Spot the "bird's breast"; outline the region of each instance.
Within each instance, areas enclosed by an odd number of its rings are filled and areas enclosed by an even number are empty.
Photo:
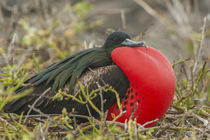
[[[155,49],[150,47],[146,49],[142,47],[137,47],[133,48],[129,47],[121,47],[113,50],[111,54],[112,58],[116,65],[118,65],[128,78],[130,82],[130,86],[127,91],[125,97],[122,101],[122,108],[127,111],[117,121],[123,122],[129,119],[132,114],[134,119],[135,117],[138,123],[143,124],[149,121],[155,120],[156,118],[160,119],[166,112],[170,105],[173,99],[175,88],[175,76],[172,68],[169,62],[165,56]],[[117,115],[120,113],[117,105],[113,105],[109,110],[108,119],[113,120],[112,114]]]

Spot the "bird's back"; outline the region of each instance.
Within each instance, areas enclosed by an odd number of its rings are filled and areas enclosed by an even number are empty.
[[[26,96],[9,103],[4,108],[5,112],[12,112],[17,114],[21,114],[22,112],[27,113],[29,110],[29,105],[36,109],[38,109],[42,112],[46,114],[60,114],[63,108],[66,108],[68,112],[72,112],[83,115],[90,115],[87,109],[89,109],[92,116],[97,117],[99,115],[96,110],[91,107],[90,103],[85,104],[86,100],[82,92],[82,88],[86,92],[85,94],[90,93],[95,90],[95,97],[91,100],[94,104],[100,111],[101,107],[101,102],[105,103],[103,104],[103,110],[105,111],[112,105],[116,102],[116,95],[111,90],[106,91],[110,86],[114,89],[119,93],[119,97],[122,98],[129,85],[129,81],[125,75],[118,66],[114,65],[109,65],[107,66],[94,68],[92,69],[90,68],[83,73],[74,87],[73,91],[69,91],[69,86],[70,82],[66,83],[64,88],[61,91],[69,95],[74,96],[78,99],[80,99],[79,96],[82,97],[83,103],[80,102],[70,97],[64,96],[63,100],[54,99],[53,96],[56,94],[52,93],[51,85],[53,84],[47,86],[43,83],[39,85],[27,87],[22,87],[17,91],[22,92],[29,88],[33,88],[33,92],[30,93]],[[39,114],[32,109],[30,114]],[[102,92],[103,102],[101,99],[99,92]],[[88,104],[88,108],[87,107]]]

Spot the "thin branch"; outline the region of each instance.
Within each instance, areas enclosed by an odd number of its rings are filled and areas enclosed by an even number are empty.
[[[0,118],[0,122],[5,122],[5,124],[11,127],[16,130],[18,130],[6,120],[1,117]]]
[[[49,88],[43,92],[35,101],[32,105],[28,112],[27,113],[26,118],[25,118],[23,123],[24,125],[27,120],[27,116],[31,113],[32,110],[40,99],[47,93],[49,92],[51,88]]]
[[[210,125],[207,123],[209,123],[208,120],[204,119],[197,115],[198,114],[193,113],[193,117],[194,115],[199,121],[203,122],[204,126],[208,127],[209,130]]]
[[[121,17],[122,25],[122,29],[124,29],[125,31],[126,27],[126,21],[125,10],[123,8],[121,11]]]
[[[205,30],[207,18],[206,15],[203,20],[203,24],[202,28],[201,37],[200,45],[197,55],[197,57],[194,64],[193,68],[193,72],[194,74],[197,67],[199,59],[200,61],[201,52],[203,48],[203,45],[205,37]]]
[[[171,22],[166,18],[162,15],[149,6],[144,0],[134,0],[137,4],[143,8],[146,12],[158,20],[162,21],[160,22],[165,21],[163,22],[168,24],[166,25],[171,25],[172,26]]]
[[[45,136],[41,125],[40,123],[38,127],[40,132],[40,133],[42,137],[42,140],[45,140]]]
[[[138,124],[139,128],[143,128],[147,125],[151,124],[158,121],[160,119],[157,118],[153,120],[147,122],[142,125]]]
[[[138,102],[136,102],[135,108],[134,108],[130,117],[129,120],[133,119],[135,113],[138,107]]]

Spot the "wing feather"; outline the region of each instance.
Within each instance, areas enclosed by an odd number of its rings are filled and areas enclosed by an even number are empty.
[[[25,81],[26,85],[26,86],[20,88],[15,92],[20,93],[27,89],[32,88],[34,89],[32,93],[31,93],[25,97],[18,99],[7,104],[4,108],[6,112],[21,112],[21,110],[26,110],[28,104],[37,99],[46,89],[51,88],[51,90],[49,93],[49,97],[53,97],[58,89],[62,89],[68,85],[69,91],[72,91],[76,83],[76,82],[81,76],[84,73],[90,68],[97,68],[103,66],[109,65],[113,62],[107,52],[102,49],[104,48],[94,48],[92,49],[86,50],[78,53],[50,66],[45,70],[33,77]],[[41,102],[47,98],[43,97],[40,102]]]
[[[88,87],[89,94],[92,90],[98,89],[98,84],[102,87],[106,85],[112,86],[119,94],[120,99],[121,97],[122,99],[126,91],[129,86],[129,82],[126,76],[117,65],[109,65],[107,66],[94,68],[83,73],[78,80],[83,86],[84,87]],[[39,102],[34,107],[39,109],[43,112],[47,114],[53,114],[53,113],[57,114],[61,113],[63,108],[65,107],[69,113],[70,112],[71,112],[74,107],[75,112],[79,114],[88,115],[88,111],[86,105],[87,104],[82,104],[72,99],[64,100],[60,101],[56,100],[52,100],[52,89],[46,96],[48,97],[45,97],[41,98]],[[32,105],[35,100],[42,94],[39,89],[44,89],[44,87],[43,86],[39,87],[35,86],[34,89],[33,93],[30,94],[14,102],[9,104],[9,106],[6,106],[6,112],[13,112],[19,114],[24,111],[25,112],[29,111],[28,105]],[[116,103],[116,99],[115,94],[110,91],[103,91],[102,94],[103,94],[104,106],[104,111],[106,111],[109,107],[115,103]],[[64,88],[68,90],[65,91],[69,94],[70,94],[74,95],[75,91],[80,93],[77,95],[83,96],[80,89],[78,84],[77,83],[74,87],[74,92],[70,92],[66,87],[70,87],[69,86],[71,82],[67,82]],[[100,109],[101,107],[101,99],[98,92],[97,92],[97,96],[91,101],[94,103],[96,107]],[[99,115],[93,108],[92,109],[90,104],[88,104],[92,116],[96,117]],[[37,113],[32,111],[31,114],[34,114]]]

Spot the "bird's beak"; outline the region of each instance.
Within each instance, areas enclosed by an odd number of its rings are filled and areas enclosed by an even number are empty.
[[[148,49],[146,43],[142,41],[136,42],[129,39],[125,39],[121,44],[121,46],[135,47],[146,47],[144,48]]]

